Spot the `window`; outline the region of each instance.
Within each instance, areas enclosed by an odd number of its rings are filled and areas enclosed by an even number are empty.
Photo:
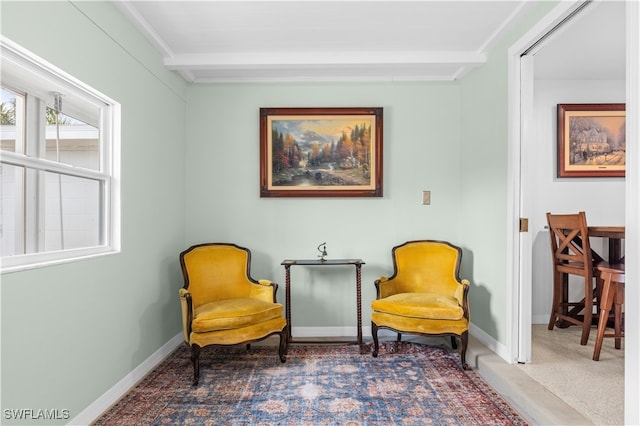
[[[119,252],[119,138],[120,108],[119,104],[2,37],[1,42],[0,109],[0,172],[1,176],[0,199],[0,234],[3,273],[115,252]]]

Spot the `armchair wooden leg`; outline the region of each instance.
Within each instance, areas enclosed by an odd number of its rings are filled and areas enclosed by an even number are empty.
[[[460,352],[461,356],[461,360],[462,366],[464,370],[469,370],[470,368],[467,363],[466,360],[466,353],[468,342],[468,331],[465,331],[460,337],[461,345]]]
[[[374,345],[372,355],[374,358],[378,356],[379,345],[378,336],[378,328],[376,324],[372,322],[371,325],[372,334]]]
[[[286,357],[288,349],[288,325],[287,327],[286,325],[280,333],[279,356],[280,359],[282,363],[286,362]]]
[[[199,379],[199,358],[201,347],[195,344],[192,344],[191,347],[192,351],[191,356],[191,360],[193,364],[194,374],[193,380],[193,384],[194,386],[198,385]]]
[[[400,342],[402,338],[402,334],[401,333],[397,333],[397,342]]]
[[[455,336],[451,336],[451,345],[454,350],[457,349],[457,343],[456,338]]]

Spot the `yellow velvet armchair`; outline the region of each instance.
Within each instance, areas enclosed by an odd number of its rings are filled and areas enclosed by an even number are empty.
[[[288,343],[288,332],[282,304],[276,303],[277,284],[268,280],[256,280],[251,277],[250,272],[251,252],[247,249],[233,244],[221,243],[208,243],[193,246],[180,254],[180,260],[185,286],[179,290],[185,343],[191,347],[191,359],[194,371],[193,385],[197,385],[199,380],[199,359],[201,348],[212,345],[227,345],[246,344],[250,348],[249,343],[261,340],[275,334],[280,335],[279,354],[281,362],[285,362]]]
[[[469,280],[459,278],[459,271],[462,252],[460,248],[444,241],[421,240],[407,242],[392,249],[394,271],[391,277],[380,277],[375,282],[377,297],[372,303],[372,332],[374,343],[373,357],[377,357],[379,348],[378,329],[383,328],[395,331],[399,342],[403,333],[423,335],[451,336],[452,348],[457,349],[456,339],[460,340],[461,363],[464,369],[469,369],[466,359],[470,315],[468,301]]]

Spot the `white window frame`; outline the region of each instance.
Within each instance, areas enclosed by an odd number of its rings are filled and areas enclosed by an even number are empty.
[[[21,71],[13,74],[15,86],[27,90],[47,90],[52,92],[80,94],[84,99],[98,106],[100,113],[100,170],[93,170],[69,165],[45,159],[43,155],[33,155],[29,153],[0,151],[0,159],[3,164],[23,167],[27,170],[46,171],[86,179],[94,180],[100,182],[100,232],[102,244],[98,246],[43,252],[37,252],[3,257],[0,266],[2,274],[112,254],[119,253],[121,241],[120,206],[120,159],[121,109],[120,104],[70,75],[3,36],[0,36],[0,49],[2,67]],[[25,208],[25,220],[34,213],[29,211],[30,206]],[[40,202],[35,208],[41,211],[45,207]]]

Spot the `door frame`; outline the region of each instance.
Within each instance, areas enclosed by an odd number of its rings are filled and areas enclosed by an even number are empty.
[[[508,223],[507,238],[507,298],[510,302],[507,306],[507,347],[511,362],[530,362],[531,354],[531,308],[523,306],[531,301],[531,242],[528,232],[520,232],[519,219],[526,214],[523,204],[522,190],[523,184],[523,172],[521,158],[526,151],[528,136],[526,129],[531,126],[533,118],[533,61],[530,55],[535,48],[541,46],[541,42],[586,2],[578,1],[562,2],[517,41],[508,51],[508,119],[509,137],[508,141],[507,192]]]

